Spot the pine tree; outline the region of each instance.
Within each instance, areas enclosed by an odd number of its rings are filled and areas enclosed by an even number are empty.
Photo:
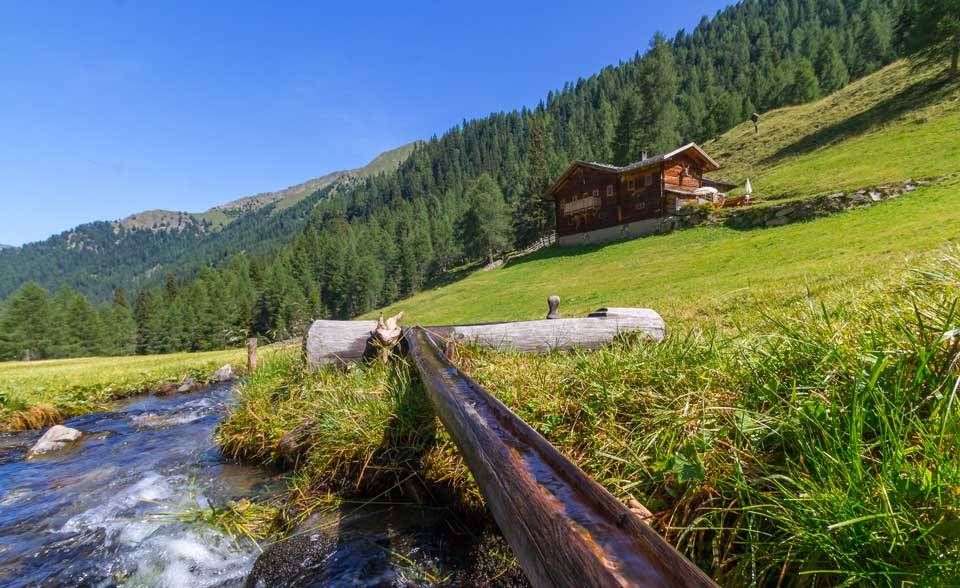
[[[34,282],[28,282],[10,297],[7,303],[0,328],[3,338],[3,357],[28,361],[51,357],[55,337],[53,311],[47,291]]]
[[[612,149],[615,165],[625,165],[639,159],[640,151],[638,140],[640,130],[639,125],[639,108],[635,95],[630,95],[623,101],[614,134]]]
[[[114,292],[113,303],[110,309],[110,321],[107,327],[110,355],[130,355],[136,352],[137,334],[137,326],[130,308],[127,302],[125,294],[122,288],[117,288]]]
[[[546,136],[542,120],[538,117],[534,117],[531,122],[527,140],[526,161],[529,172],[527,184],[514,217],[514,229],[516,244],[520,247],[524,247],[534,242],[542,236],[545,230],[545,205],[543,201],[550,186],[550,174],[546,156]]]
[[[651,49],[644,61],[645,71],[643,77],[644,102],[641,116],[642,146],[650,152],[665,152],[678,146],[680,139],[680,114],[676,102],[680,86],[680,82],[672,47],[661,34],[657,33],[651,44]]]
[[[832,35],[828,36],[826,40],[821,46],[817,61],[817,74],[819,78],[820,88],[824,93],[829,94],[845,86],[849,80],[849,73]]]
[[[801,58],[795,63],[794,78],[792,84],[788,87],[785,102],[789,104],[800,104],[817,99],[820,95],[820,87],[812,64],[808,59]]]
[[[482,174],[466,194],[470,206],[459,224],[462,241],[466,250],[479,253],[489,262],[494,261],[497,255],[505,251],[510,242],[511,236],[509,210],[503,198],[500,188],[489,174]]]

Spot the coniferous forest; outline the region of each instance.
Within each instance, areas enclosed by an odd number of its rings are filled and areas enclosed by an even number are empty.
[[[264,208],[200,242],[193,233],[183,237],[140,235],[128,244],[129,264],[49,292],[34,282],[45,283],[44,269],[67,263],[68,252],[49,248],[33,259],[30,280],[0,304],[0,360],[218,349],[237,344],[252,333],[273,341],[298,336],[313,318],[348,318],[413,294],[457,266],[490,261],[509,249],[527,246],[551,231],[552,210],[542,200],[550,184],[574,158],[622,164],[689,142],[707,140],[748,119],[753,113],[813,100],[877,69],[907,52],[928,48],[944,36],[917,34],[937,22],[935,3],[912,0],[747,0],[702,20],[693,31],[655,37],[644,53],[552,92],[537,106],[465,121],[448,132],[420,144],[396,171],[322,189],[286,212]],[[135,260],[165,260],[161,274],[148,276],[136,291],[128,291]]]

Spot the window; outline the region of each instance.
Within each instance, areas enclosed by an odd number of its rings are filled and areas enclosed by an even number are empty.
[[[600,193],[599,189],[594,189],[592,195],[595,197],[599,197]]]
[[[614,196],[614,187],[612,184],[608,184],[606,188],[606,194],[609,198]]]
[[[652,174],[648,174],[645,178],[645,185],[649,187],[653,185],[653,176]]]
[[[646,202],[642,200],[638,200],[636,203],[636,210],[644,210]]]
[[[633,179],[629,179],[631,180],[628,180],[628,190],[633,191],[635,188],[635,182]]]

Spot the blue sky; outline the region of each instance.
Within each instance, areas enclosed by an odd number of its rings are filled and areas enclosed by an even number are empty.
[[[84,222],[115,219],[150,208],[197,211],[243,195],[282,188],[333,170],[357,167],[388,148],[445,131],[464,119],[535,104],[550,90],[632,56],[660,29],[669,36],[681,28],[689,29],[727,3],[720,0],[679,1],[666,11],[662,2],[501,2],[466,3],[295,2],[52,2],[0,2],[0,243],[17,244],[41,239]]]

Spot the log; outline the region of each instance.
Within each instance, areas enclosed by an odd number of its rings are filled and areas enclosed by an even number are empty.
[[[575,348],[592,349],[611,342],[619,333],[629,331],[641,331],[655,340],[661,340],[665,334],[665,325],[658,313],[648,309],[632,309],[635,313],[581,318],[563,318],[474,325],[462,325],[439,327],[426,327],[435,335],[454,342],[480,345],[502,351],[509,350],[524,352],[542,352]]]
[[[636,514],[601,487],[522,420],[449,361],[428,331],[418,327],[405,331],[408,355],[419,374],[437,415],[463,455],[494,518],[517,557],[523,571],[534,586],[604,587],[609,586],[714,586],[713,581],[665,541]]]
[[[370,342],[372,332],[378,327],[378,321],[369,320],[359,321],[316,320],[311,326],[304,338],[304,355],[308,366],[315,367],[321,365],[333,363],[343,363],[359,360],[370,355],[374,351]]]
[[[619,309],[602,309],[586,318],[563,318],[497,323],[424,327],[437,337],[460,343],[475,344],[500,350],[513,350],[523,352],[540,352],[576,348],[591,349],[610,342],[620,332],[639,331],[658,341],[664,337],[666,329],[663,319],[655,311],[648,309]],[[342,321],[320,320],[313,323],[304,340],[305,355],[309,366],[355,361],[371,355],[370,335],[378,326],[377,321]]]

